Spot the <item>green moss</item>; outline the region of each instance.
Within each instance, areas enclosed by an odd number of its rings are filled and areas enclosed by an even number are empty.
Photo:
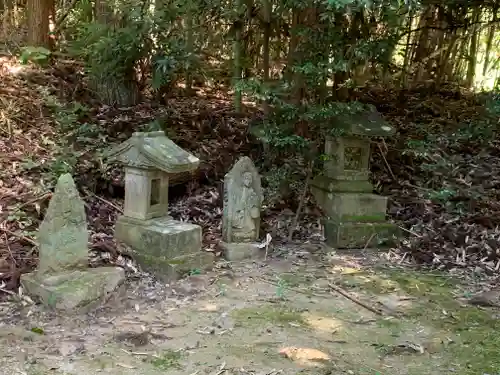
[[[443,274],[437,273],[426,273],[389,270],[390,279],[396,282],[399,288],[408,294],[419,298],[403,319],[412,320],[433,327],[438,335],[445,337],[453,337],[454,343],[447,348],[445,360],[449,368],[453,368],[455,374],[465,375],[488,374],[500,374],[500,334],[500,321],[494,319],[488,311],[472,306],[463,306],[455,298],[460,287],[459,281]],[[380,325],[388,322],[379,322]]]
[[[311,284],[312,280],[307,275],[301,274],[299,270],[298,272],[292,273],[283,273],[279,275],[279,279],[283,281],[285,287],[298,287]]]
[[[175,368],[176,370],[181,368],[180,362],[181,356],[181,352],[170,350],[165,351],[159,356],[151,359],[150,362],[153,366],[161,370],[167,371],[167,370]]]

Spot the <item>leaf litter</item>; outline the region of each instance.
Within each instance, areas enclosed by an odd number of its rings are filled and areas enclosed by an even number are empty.
[[[55,173],[54,164],[61,159],[60,131],[47,97],[56,97],[65,103],[79,103],[86,108],[75,122],[80,128],[97,123],[98,129],[91,137],[79,136],[74,128],[72,141],[79,154],[72,171],[86,204],[90,235],[90,264],[114,263],[136,272],[135,266],[113,239],[113,225],[123,205],[123,171],[118,165],[105,165],[97,155],[103,142],[110,145],[123,141],[135,131],[163,129],[176,143],[192,152],[204,162],[194,176],[179,176],[171,188],[170,214],[177,219],[202,225],[204,249],[217,252],[221,234],[222,196],[222,178],[239,156],[248,155],[258,161],[262,156],[261,146],[249,135],[248,128],[252,120],[263,115],[250,106],[244,115],[235,115],[229,97],[209,93],[193,98],[173,97],[164,105],[146,101],[134,107],[120,108],[98,105],[85,87],[78,66],[60,62],[45,70],[32,67],[19,67],[14,60],[4,58],[0,63],[1,80],[0,149],[3,173],[0,179],[0,206],[1,210],[0,237],[0,277],[5,291],[17,290],[20,274],[35,269],[37,261],[36,231],[49,201],[52,186],[47,181],[47,172]],[[496,278],[500,269],[500,192],[500,145],[494,135],[488,140],[463,136],[444,136],[459,133],[464,124],[478,124],[484,114],[484,104],[478,97],[451,86],[435,90],[422,85],[411,90],[379,88],[356,92],[356,99],[375,106],[399,132],[393,139],[375,143],[372,155],[372,179],[377,191],[390,197],[389,217],[404,229],[407,235],[388,255],[394,262],[424,266]],[[276,207],[267,207],[263,213],[263,233],[272,233],[273,243],[286,242],[298,197],[293,195]],[[300,217],[294,240],[301,243],[316,243],[322,240],[320,213],[308,193],[305,198],[304,212]],[[409,151],[408,143],[433,138],[423,145],[423,152]],[[438,165],[430,171],[428,165]]]

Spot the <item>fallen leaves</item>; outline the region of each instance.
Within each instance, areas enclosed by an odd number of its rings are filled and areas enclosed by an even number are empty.
[[[317,349],[312,348],[290,347],[286,347],[279,350],[279,354],[293,361],[298,364],[303,366],[314,367],[321,367],[330,362],[332,358],[327,354]]]

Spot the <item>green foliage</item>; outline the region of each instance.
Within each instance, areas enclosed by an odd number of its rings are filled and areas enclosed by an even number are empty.
[[[20,61],[22,64],[26,64],[30,62],[43,66],[46,66],[50,61],[51,55],[52,55],[51,51],[43,47],[26,46],[21,49]]]
[[[95,77],[104,77],[107,79],[120,79],[133,78],[134,69],[139,60],[145,56],[147,46],[149,27],[148,22],[138,22],[133,15],[130,15],[130,19],[126,19],[124,23],[127,26],[115,28],[111,26],[98,23],[85,24],[80,27],[75,40],[71,45],[71,52],[85,61],[88,73]]]
[[[169,350],[164,352],[159,356],[150,359],[151,363],[154,367],[164,371],[167,371],[173,369],[179,369],[183,367],[180,364],[181,357],[181,353],[177,351]]]

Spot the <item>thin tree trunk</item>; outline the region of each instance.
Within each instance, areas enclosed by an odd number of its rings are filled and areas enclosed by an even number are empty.
[[[496,23],[498,19],[498,9],[499,9],[498,5],[496,5],[493,10],[493,17],[492,24],[489,28],[486,47],[484,64],[483,67],[483,76],[486,76],[488,69],[490,61],[490,57],[492,45],[496,29]]]
[[[241,0],[235,0],[235,9],[237,13],[237,18],[234,23],[234,27],[233,54],[233,87],[235,88],[234,97],[234,108],[237,113],[241,113],[242,109],[242,95],[240,89],[236,86],[238,86],[241,80],[242,76],[243,60],[242,45],[243,23],[242,11],[243,1]]]
[[[51,0],[28,0],[27,3],[28,25],[28,43],[33,46],[41,46],[50,49],[51,47],[51,40],[49,36],[49,21],[51,10]]]
[[[477,50],[478,40],[479,34],[477,25],[480,18],[481,10],[480,12],[480,7],[476,7],[473,12],[472,20],[474,24],[471,35],[470,40],[470,46],[468,58],[468,66],[466,80],[466,84],[469,89],[474,85],[474,81],[475,73],[477,62]]]
[[[410,10],[409,19],[408,24],[409,24],[405,50],[403,66],[402,74],[401,79],[401,86],[402,88],[406,88],[408,83],[409,67],[411,52],[411,39],[412,31],[411,33],[414,17],[413,10]]]
[[[264,19],[263,28],[262,57],[263,79],[265,86],[267,86],[269,82],[270,74],[270,49],[271,27],[271,16],[272,8],[270,0],[263,0],[263,21]],[[264,99],[263,106],[264,114],[269,115],[269,103]]]
[[[191,64],[192,60],[194,51],[194,27],[193,10],[190,8],[186,16],[186,48],[189,57],[189,61]],[[193,82],[192,70],[193,72],[193,68],[190,63],[186,69],[186,91],[191,94]]]

